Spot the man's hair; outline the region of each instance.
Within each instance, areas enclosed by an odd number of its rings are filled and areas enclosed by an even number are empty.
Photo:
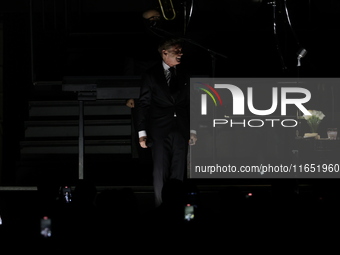
[[[160,55],[162,55],[162,51],[165,50],[167,50],[172,47],[177,46],[182,46],[183,42],[180,38],[174,37],[167,37],[162,39],[158,47],[158,51]]]

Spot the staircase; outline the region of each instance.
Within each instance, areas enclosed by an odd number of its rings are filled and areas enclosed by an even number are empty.
[[[21,141],[21,155],[34,154],[78,154],[79,114],[79,105],[78,101],[31,101],[29,104],[29,120],[25,121],[25,141]],[[132,153],[131,144],[131,110],[125,104],[125,100],[105,100],[101,101],[84,101],[84,151],[88,154],[123,154],[128,155]]]
[[[46,179],[55,179],[63,182],[74,183],[79,179],[79,170],[84,172],[82,178],[91,179],[99,185],[120,185],[126,178],[130,177],[129,186],[132,182],[130,173],[139,166],[132,120],[131,109],[125,105],[125,99],[88,100],[82,101],[83,139],[80,138],[80,103],[74,95],[61,91],[60,84],[53,85],[54,89],[45,89],[49,94],[53,91],[59,91],[52,96],[43,92],[33,97],[28,103],[28,116],[25,122],[24,138],[20,143],[20,160],[17,165],[16,181],[18,185],[34,185]],[[80,150],[83,150],[83,158],[80,157]],[[136,175],[140,177],[141,171]],[[81,170],[80,165],[84,164]],[[39,87],[34,89],[39,91]]]

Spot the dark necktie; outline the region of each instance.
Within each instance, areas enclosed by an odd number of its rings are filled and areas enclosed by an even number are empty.
[[[170,67],[169,69],[170,73],[169,89],[170,89],[171,94],[176,93],[178,88],[178,84],[176,75],[176,71],[174,67]]]

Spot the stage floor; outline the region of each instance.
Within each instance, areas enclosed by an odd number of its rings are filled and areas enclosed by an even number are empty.
[[[190,183],[195,199],[190,201],[195,207],[195,221],[189,222],[184,220],[184,206],[179,208],[164,207],[160,210],[154,206],[154,197],[152,185],[98,185],[82,180],[75,186],[70,186],[72,198],[68,204],[64,199],[58,185],[47,183],[37,186],[0,186],[0,209],[1,223],[0,228],[2,244],[11,241],[31,244],[32,251],[40,247],[61,249],[68,249],[68,242],[75,246],[78,251],[86,250],[90,247],[96,249],[115,247],[121,246],[130,249],[144,249],[149,250],[149,243],[151,239],[167,243],[175,232],[179,242],[191,243],[191,250],[212,244],[208,242],[193,243],[199,237],[210,238],[214,236],[214,247],[219,246],[225,247],[225,240],[231,241],[230,247],[241,238],[248,244],[256,240],[261,242],[265,236],[267,241],[271,238],[278,238],[288,231],[290,235],[294,233],[298,235],[299,243],[304,238],[311,237],[319,233],[325,233],[328,227],[338,223],[337,217],[338,211],[338,199],[330,183],[314,185],[283,181],[270,183],[241,182],[227,183],[201,180]],[[41,235],[40,222],[44,215],[51,219],[53,238],[46,238]],[[22,249],[27,252],[30,246],[19,246],[13,250]]]

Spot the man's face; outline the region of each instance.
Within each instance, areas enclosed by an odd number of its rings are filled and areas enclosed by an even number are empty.
[[[182,55],[183,55],[182,50],[182,48],[178,45],[176,46],[174,46],[166,50],[163,50],[163,54],[162,56],[165,63],[171,67],[176,65],[180,64]]]

